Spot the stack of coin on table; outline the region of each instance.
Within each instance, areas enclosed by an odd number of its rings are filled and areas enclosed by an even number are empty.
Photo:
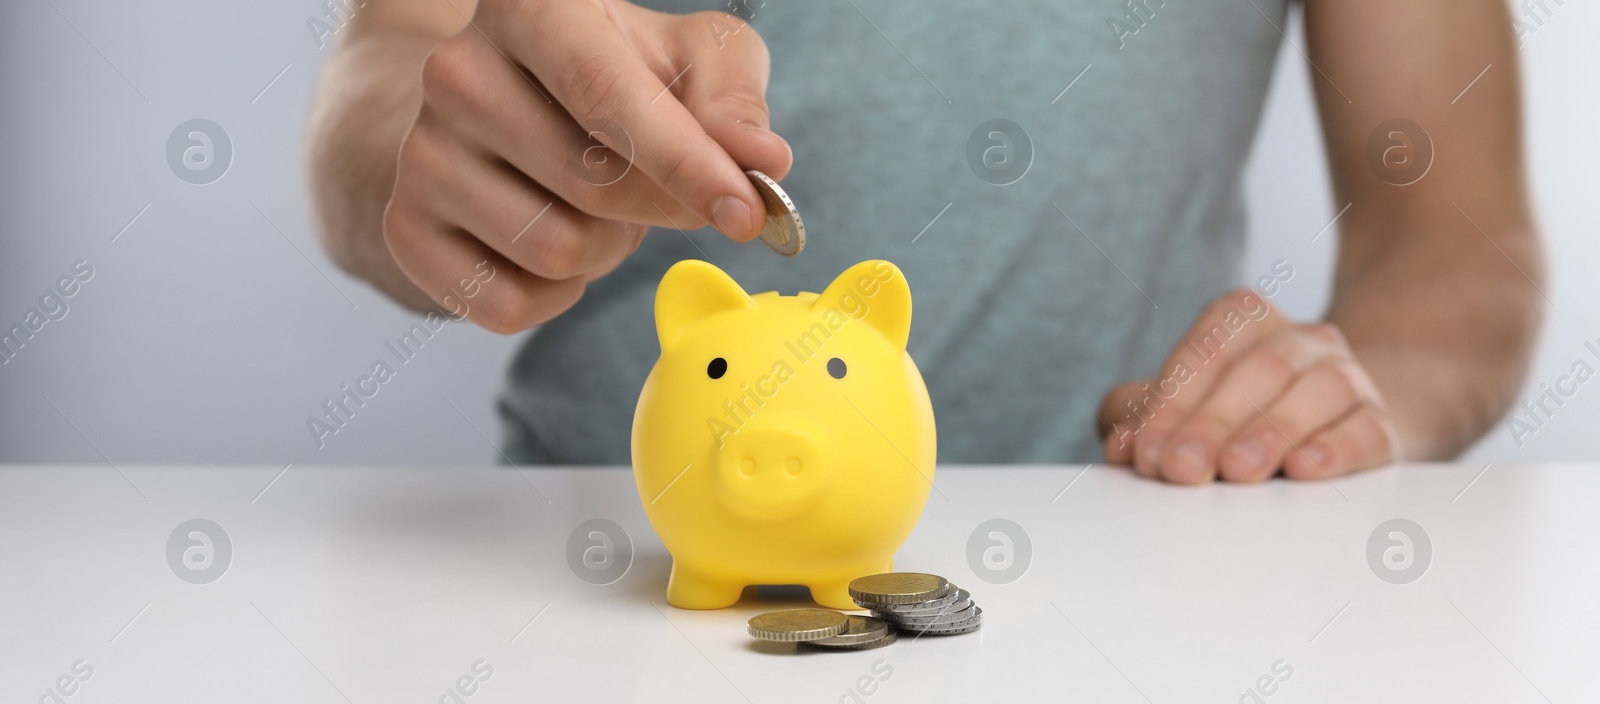
[[[956,635],[976,631],[981,627],[983,610],[972,601],[969,593],[939,576],[919,573],[887,573],[859,578],[849,585],[849,594],[857,604],[872,611],[875,617],[893,624],[901,630],[924,635]]]
[[[882,647],[896,642],[899,631],[909,631],[919,635],[956,635],[978,630],[982,623],[982,610],[973,603],[968,593],[939,576],[919,573],[887,573],[859,578],[849,585],[849,593],[856,603],[872,611],[873,616],[851,615],[825,609],[793,609],[762,614],[749,620],[749,634],[760,640],[800,643],[821,650],[862,650]]]
[[[898,637],[894,627],[880,619],[843,613],[825,609],[808,608],[779,611],[760,615],[749,620],[749,633],[760,641],[793,642],[824,650],[863,650],[881,647],[894,643]]]

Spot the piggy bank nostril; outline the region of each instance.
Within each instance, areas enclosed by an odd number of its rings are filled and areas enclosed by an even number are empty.
[[[796,476],[802,471],[803,467],[802,461],[796,457],[790,457],[786,459],[785,468],[786,472],[791,476]]]
[[[750,476],[754,475],[757,469],[756,461],[752,458],[747,456],[741,459],[740,464],[740,472],[746,476]]]

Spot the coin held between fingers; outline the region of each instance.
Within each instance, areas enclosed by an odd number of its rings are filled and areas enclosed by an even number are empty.
[[[803,248],[806,242],[804,225],[796,207],[785,191],[772,179],[760,171],[750,169],[747,173],[766,207],[765,222],[759,237],[772,250],[784,256],[796,256]]]

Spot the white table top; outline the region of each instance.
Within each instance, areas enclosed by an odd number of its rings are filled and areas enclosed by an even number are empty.
[[[1600,702],[1600,467],[1417,465],[1324,482],[1181,488],[1138,479],[1121,469],[1070,467],[941,467],[923,520],[897,556],[897,570],[936,572],[969,589],[986,614],[983,630],[966,636],[908,639],[878,650],[826,654],[754,643],[744,632],[747,617],[802,601],[792,590],[766,590],[725,611],[699,612],[674,609],[663,601],[669,558],[646,521],[629,472],[614,468],[280,468],[28,467],[0,467],[0,700],[33,703],[79,666],[68,702],[483,703],[536,701],[857,702],[1091,701],[1096,702]],[[568,536],[580,523],[597,517],[615,521],[632,537],[632,566],[612,585],[595,586],[579,578],[566,558]],[[1412,520],[1428,535],[1433,557],[1419,580],[1399,585],[1380,579],[1366,556],[1373,529],[1394,517]],[[1028,534],[1033,556],[1021,579],[988,584],[968,561],[968,536],[994,517],[1012,520]],[[233,555],[216,581],[191,585],[167,559],[168,540],[181,522],[208,518],[226,532]],[[1273,696],[1246,695],[1265,676]],[[445,695],[465,675],[471,695]]]

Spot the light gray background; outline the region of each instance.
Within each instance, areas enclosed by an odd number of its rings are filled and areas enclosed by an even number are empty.
[[[496,460],[493,396],[516,342],[458,322],[447,326],[322,449],[315,446],[305,420],[389,353],[383,348],[416,320],[359,282],[341,274],[321,253],[311,229],[300,139],[316,74],[329,49],[317,47],[305,22],[322,11],[319,2],[111,2],[104,0],[15,0],[0,10],[0,327],[10,328],[75,261],[86,258],[96,270],[63,320],[51,322],[0,372],[0,462],[382,463],[476,463]],[[1600,287],[1594,164],[1600,161],[1600,96],[1591,89],[1600,59],[1600,11],[1592,2],[1558,5],[1522,50],[1533,191],[1551,253],[1549,322],[1528,390],[1552,383],[1581,359],[1600,367],[1581,343],[1600,339]],[[1335,215],[1304,59],[1286,44],[1247,176],[1254,241],[1246,271],[1265,273],[1281,257],[1298,272],[1276,301],[1298,317],[1315,317],[1326,303],[1334,237],[1310,241]],[[1483,462],[1599,458],[1600,382],[1590,382],[1519,449],[1502,423],[1468,457]],[[166,164],[166,142],[174,126],[195,116],[214,120],[228,131],[234,147],[233,166],[217,183],[199,187],[177,179]],[[1285,29],[1295,46],[1304,47],[1297,20]],[[1239,21],[1264,21],[1241,0]]]

